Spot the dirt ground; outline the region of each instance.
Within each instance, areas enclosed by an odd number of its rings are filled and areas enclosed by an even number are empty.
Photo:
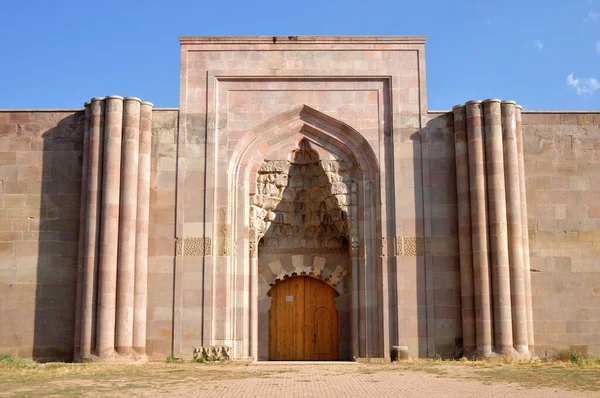
[[[137,365],[63,364],[36,364],[30,361],[16,360],[11,363],[0,363],[0,397],[61,397],[65,396],[114,397],[263,397],[495,397],[600,397],[600,363],[583,366],[562,362],[540,363],[467,362],[455,361],[411,361],[397,364],[383,363],[309,364],[280,364],[276,363],[254,364],[237,362],[200,364],[194,363],[152,363]]]

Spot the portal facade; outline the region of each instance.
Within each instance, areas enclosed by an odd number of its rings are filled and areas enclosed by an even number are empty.
[[[427,111],[424,37],[181,37],[181,97],[179,109],[158,109],[136,97],[95,97],[81,110],[47,111],[0,111],[0,221],[6,231],[1,233],[0,352],[37,358],[88,361],[133,361],[216,352],[232,358],[263,360],[352,360],[356,358],[389,357],[393,346],[407,346],[411,356],[549,355],[564,349],[600,355],[600,269],[597,264],[599,244],[600,112],[531,112],[508,100],[469,101],[448,111]]]

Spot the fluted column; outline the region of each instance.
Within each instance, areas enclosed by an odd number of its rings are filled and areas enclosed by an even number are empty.
[[[471,217],[469,171],[468,142],[466,120],[466,110],[464,105],[453,107],[453,116],[455,143],[456,171],[457,185],[458,223],[460,267],[463,343],[463,351],[465,356],[472,356],[476,351],[476,330],[475,325],[474,282],[471,234]]]
[[[133,336],[133,347],[140,355],[145,355],[146,343],[147,280],[148,258],[149,218],[150,184],[151,134],[152,110],[152,103],[142,101],[140,112],[139,153],[137,190],[137,217],[135,259],[134,313]]]
[[[123,131],[121,165],[122,169],[121,174],[118,243],[117,311],[116,349],[119,354],[126,355],[132,353],[133,341],[133,324],[135,271],[136,231],[139,142],[140,114],[140,99],[132,97],[126,97],[123,103]]]
[[[488,249],[488,226],[486,202],[486,166],[483,129],[482,110],[481,101],[471,101],[466,103],[467,130],[468,146],[471,224],[473,259],[474,294],[477,356],[489,356],[492,351],[492,322]]]
[[[502,109],[502,122],[504,157],[504,164],[506,195],[506,205],[509,259],[511,304],[513,336],[513,345],[519,354],[527,354],[528,350],[527,337],[527,316],[523,261],[524,261],[523,249],[521,205],[520,178],[516,131],[515,101],[503,101],[501,105]]]
[[[98,292],[98,313],[97,352],[100,357],[110,356],[114,352],[115,340],[116,299],[117,277],[117,269],[119,217],[122,131],[123,103],[123,98],[118,96],[108,96],[106,100],[106,110],[104,140],[105,144],[103,176],[100,254]]]
[[[102,164],[104,119],[105,108],[103,98],[92,98],[90,106],[90,127],[89,131],[87,181],[87,198],[85,216],[84,257],[84,269],[82,293],[81,342],[80,357],[85,358],[89,357],[96,344],[96,335],[95,331],[96,321],[96,310],[97,298],[95,289],[96,285],[99,243],[99,208],[101,197]]]
[[[503,152],[501,107],[500,100],[491,99],[483,102],[484,108],[484,124],[486,149],[486,173],[488,188],[488,199],[490,250],[490,255],[492,274],[494,321],[494,337],[496,350],[504,354],[512,352],[513,340],[512,332],[509,261],[508,254],[506,199]]]
[[[534,344],[533,318],[532,305],[531,282],[528,231],[527,205],[526,192],[523,144],[521,106],[517,105],[515,108],[515,124],[517,147],[520,193],[521,215],[521,225],[523,244],[523,265],[526,305],[527,329],[527,341],[529,348],[529,353],[533,352]]]

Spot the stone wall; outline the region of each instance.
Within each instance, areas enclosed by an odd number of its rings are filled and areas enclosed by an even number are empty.
[[[29,357],[40,360],[69,360],[73,359],[77,256],[79,234],[82,146],[84,123],[84,111],[37,111],[0,111],[0,353]],[[153,111],[149,260],[148,327],[148,353],[150,357],[165,358],[171,351],[173,284],[176,140],[178,110],[158,110]]]
[[[173,298],[175,242],[176,167],[178,117],[180,113],[176,110],[154,110],[152,124],[151,188],[150,197],[149,257],[148,282],[147,340],[146,350],[149,358],[164,359],[171,353],[173,316]],[[200,282],[196,279],[191,278],[183,283],[193,285]],[[184,297],[185,304],[189,304],[189,300],[198,300],[198,297]]]
[[[600,268],[598,261],[600,250],[600,113],[557,112],[523,112],[523,135],[529,226],[532,295],[535,345],[535,353],[543,357],[561,350],[574,350],[600,356]],[[444,112],[430,112],[427,127],[421,132],[428,147],[432,194],[431,199],[432,241],[443,244],[445,255],[433,254],[433,309],[436,327],[433,336],[428,332],[428,339],[435,339],[436,352],[447,356],[458,350],[460,344],[453,344],[462,337],[461,318],[460,278],[458,260],[458,246],[452,243],[456,233],[456,188],[453,132],[451,114]]]
[[[73,344],[79,219],[81,163],[84,113],[80,111],[0,111],[0,352],[42,360],[72,360]]]
[[[79,239],[82,142],[84,131],[84,111],[0,111],[0,352],[43,360],[69,360],[73,359],[77,256]],[[188,142],[179,133],[179,110],[153,110],[152,135],[147,326],[147,354],[151,359],[162,360],[174,350],[184,354],[184,348],[219,335],[220,329],[239,337],[233,340],[236,355],[247,357],[250,325],[247,279],[241,259],[253,250],[243,242],[244,234],[231,235],[237,224],[243,232],[247,218],[238,217],[233,204],[250,200],[245,190],[234,196],[224,181],[208,181],[219,186],[207,200],[214,201],[210,211],[204,209],[205,193],[205,163],[198,132],[186,131]],[[600,356],[600,120],[600,112],[522,112],[528,215],[535,350],[540,357],[569,349]],[[424,116],[423,127],[394,127],[394,175],[383,179],[391,184],[382,194],[381,202],[394,204],[394,211],[377,222],[386,231],[386,224],[397,236],[385,236],[377,243],[372,236],[365,247],[380,245],[374,253],[389,258],[389,277],[370,281],[387,294],[372,298],[381,309],[386,298],[389,342],[408,344],[413,356],[439,354],[450,357],[463,353],[462,307],[459,253],[454,118],[450,112],[430,112]],[[243,128],[271,116],[269,104],[275,101],[284,110],[306,101],[318,108],[330,106],[329,112],[359,127],[358,132],[375,141],[379,122],[388,130],[386,111],[368,107],[382,99],[385,86],[378,81],[338,82],[366,87],[352,97],[331,91],[324,97],[320,89],[331,89],[326,83],[277,81],[255,97],[241,98],[245,91],[228,86],[260,88],[258,81],[236,79],[219,83],[231,94],[222,114],[231,135],[242,134]],[[277,251],[266,236],[256,262],[265,275],[275,278],[281,238],[277,236]],[[297,110],[289,123],[342,129],[325,115],[307,107]],[[260,148],[275,159],[287,159],[290,148],[303,134],[291,132],[287,141],[275,150]],[[324,268],[335,274],[334,264],[348,261],[324,253]],[[239,267],[240,280],[219,274],[222,267]],[[283,256],[282,271],[293,271],[295,258]],[[236,284],[231,297],[224,295],[227,280]],[[238,252],[241,262],[228,264],[225,257]],[[384,324],[370,312],[369,328]],[[315,266],[316,258],[302,258],[303,267]],[[265,295],[270,282],[260,281],[259,292]],[[351,269],[339,285],[349,287]],[[373,113],[373,120],[359,118],[363,111]],[[388,148],[375,154],[388,160]],[[291,95],[284,100],[281,93],[291,88]],[[219,164],[224,179],[229,169]],[[237,312],[226,306],[236,301]],[[231,155],[225,146],[219,156]],[[309,84],[310,91],[295,90]],[[213,339],[220,343],[228,341],[225,337]],[[187,164],[183,172],[177,160]],[[367,355],[386,355],[374,350]],[[356,101],[366,108],[353,108]],[[201,221],[208,214],[213,222]],[[381,335],[372,338],[379,345]],[[353,112],[345,114],[345,104]],[[187,204],[177,209],[177,201]],[[203,236],[205,230],[216,236]],[[176,236],[178,222],[182,229]]]
[[[417,158],[422,158],[429,170],[429,179],[424,184],[429,191],[429,220],[431,227],[431,236],[429,244],[431,248],[430,257],[431,261],[427,264],[429,278],[421,294],[427,296],[427,313],[434,321],[429,323],[433,326],[432,334],[428,329],[426,333],[429,345],[435,347],[432,351],[445,357],[454,357],[462,353],[461,293],[458,239],[456,180],[453,119],[451,114],[446,112],[430,112],[426,128],[421,131],[421,139],[426,150],[423,154],[416,155]],[[414,179],[422,176],[415,173]],[[426,273],[425,268],[421,272]]]
[[[279,151],[287,151],[303,137],[322,148],[357,158],[362,170],[359,206],[364,204],[354,245],[352,280],[357,300],[353,304],[353,355],[359,357],[389,357],[389,345],[406,344],[414,354],[427,355],[427,324],[434,328],[434,317],[426,318],[423,264],[426,260],[424,250],[409,250],[401,257],[397,256],[396,241],[414,242],[415,249],[424,248],[423,208],[420,129],[426,116],[424,37],[270,37],[181,37],[181,106],[178,165],[177,236],[212,244],[212,256],[178,256],[174,305],[185,309],[174,321],[174,355],[190,355],[194,345],[231,345],[236,358],[258,357],[258,323],[252,311],[258,307],[254,295],[247,296],[255,284],[249,238],[244,235],[248,220],[248,198],[254,184],[256,170],[265,159],[285,159]],[[179,298],[188,294],[203,298],[202,305],[183,306]],[[198,269],[205,271],[203,283],[187,288],[184,282],[199,275]],[[231,241],[238,250],[225,250]],[[401,294],[396,294],[396,286],[402,286]]]
[[[570,349],[600,356],[600,117],[600,113],[554,113],[531,112],[523,114],[523,123],[531,260],[534,326],[536,353],[541,356],[560,350]]]

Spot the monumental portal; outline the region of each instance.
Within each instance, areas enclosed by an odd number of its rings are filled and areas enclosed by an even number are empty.
[[[262,360],[351,360],[355,358],[389,357],[393,346],[406,346],[413,357],[435,356],[548,355],[565,349],[600,356],[600,112],[525,111],[513,101],[494,99],[467,101],[446,112],[427,110],[424,38],[420,37],[181,37],[181,107],[163,110],[135,97],[96,97],[75,110],[0,110],[0,352],[42,360],[111,361],[162,360],[167,356],[190,357],[195,353]]]

